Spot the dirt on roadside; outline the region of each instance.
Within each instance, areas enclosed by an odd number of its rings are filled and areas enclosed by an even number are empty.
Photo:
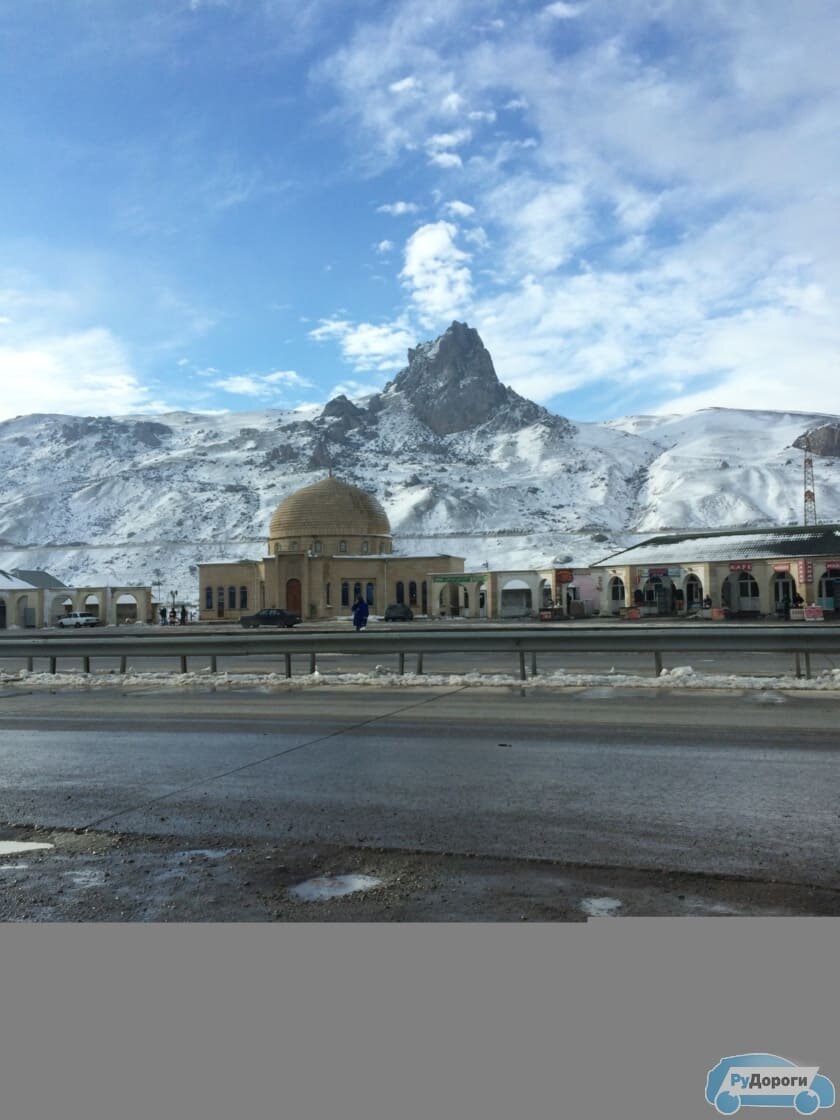
[[[785,883],[762,883],[729,878],[609,868],[583,868],[551,862],[492,858],[468,854],[412,852],[307,844],[221,842],[218,837],[186,846],[182,838],[8,827],[0,830],[4,842],[53,846],[0,856],[0,920],[16,922],[156,922],[511,921],[578,922],[600,916],[664,915],[840,915],[840,890]],[[303,892],[317,901],[296,897],[300,884],[308,884]]]

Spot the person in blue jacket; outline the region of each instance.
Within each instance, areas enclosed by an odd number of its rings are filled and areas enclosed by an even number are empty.
[[[356,630],[359,631],[365,628],[369,612],[368,605],[363,598],[358,597],[354,603],[352,612],[353,618],[353,623]]]

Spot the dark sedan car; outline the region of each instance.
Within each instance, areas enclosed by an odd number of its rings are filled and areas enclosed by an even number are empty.
[[[263,609],[253,615],[244,616],[239,620],[244,628],[256,628],[262,626],[270,626],[290,628],[299,623],[301,619],[298,615],[282,609]]]
[[[386,608],[384,616],[384,621],[412,621],[414,616],[411,608],[404,604],[392,604]]]

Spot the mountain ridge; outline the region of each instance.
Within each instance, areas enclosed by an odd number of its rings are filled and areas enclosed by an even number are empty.
[[[441,542],[440,550],[466,556],[468,566],[530,567],[556,561],[584,565],[657,530],[790,524],[802,519],[802,451],[795,446],[809,431],[821,429],[820,446],[831,452],[840,417],[825,413],[716,409],[666,416],[621,417],[605,422],[571,422],[503,386],[476,330],[455,322],[441,337],[409,350],[408,365],[380,392],[354,401],[340,395],[321,407],[219,414],[176,412],[152,416],[76,417],[39,413],[0,422],[0,568],[45,566],[67,582],[154,582],[194,589],[197,562],[258,556],[271,513],[284,496],[331,470],[377,495],[388,513],[399,549],[424,552],[423,541]],[[820,520],[840,520],[840,457],[813,451]]]

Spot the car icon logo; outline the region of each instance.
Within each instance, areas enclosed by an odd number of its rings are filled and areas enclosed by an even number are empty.
[[[705,1099],[722,1115],[734,1115],[742,1106],[755,1107],[782,1107],[795,1109],[800,1115],[809,1116],[821,1109],[833,1107],[835,1100],[835,1088],[830,1079],[818,1072],[819,1067],[801,1066],[785,1058],[767,1053],[733,1055],[723,1059],[707,1074]]]

